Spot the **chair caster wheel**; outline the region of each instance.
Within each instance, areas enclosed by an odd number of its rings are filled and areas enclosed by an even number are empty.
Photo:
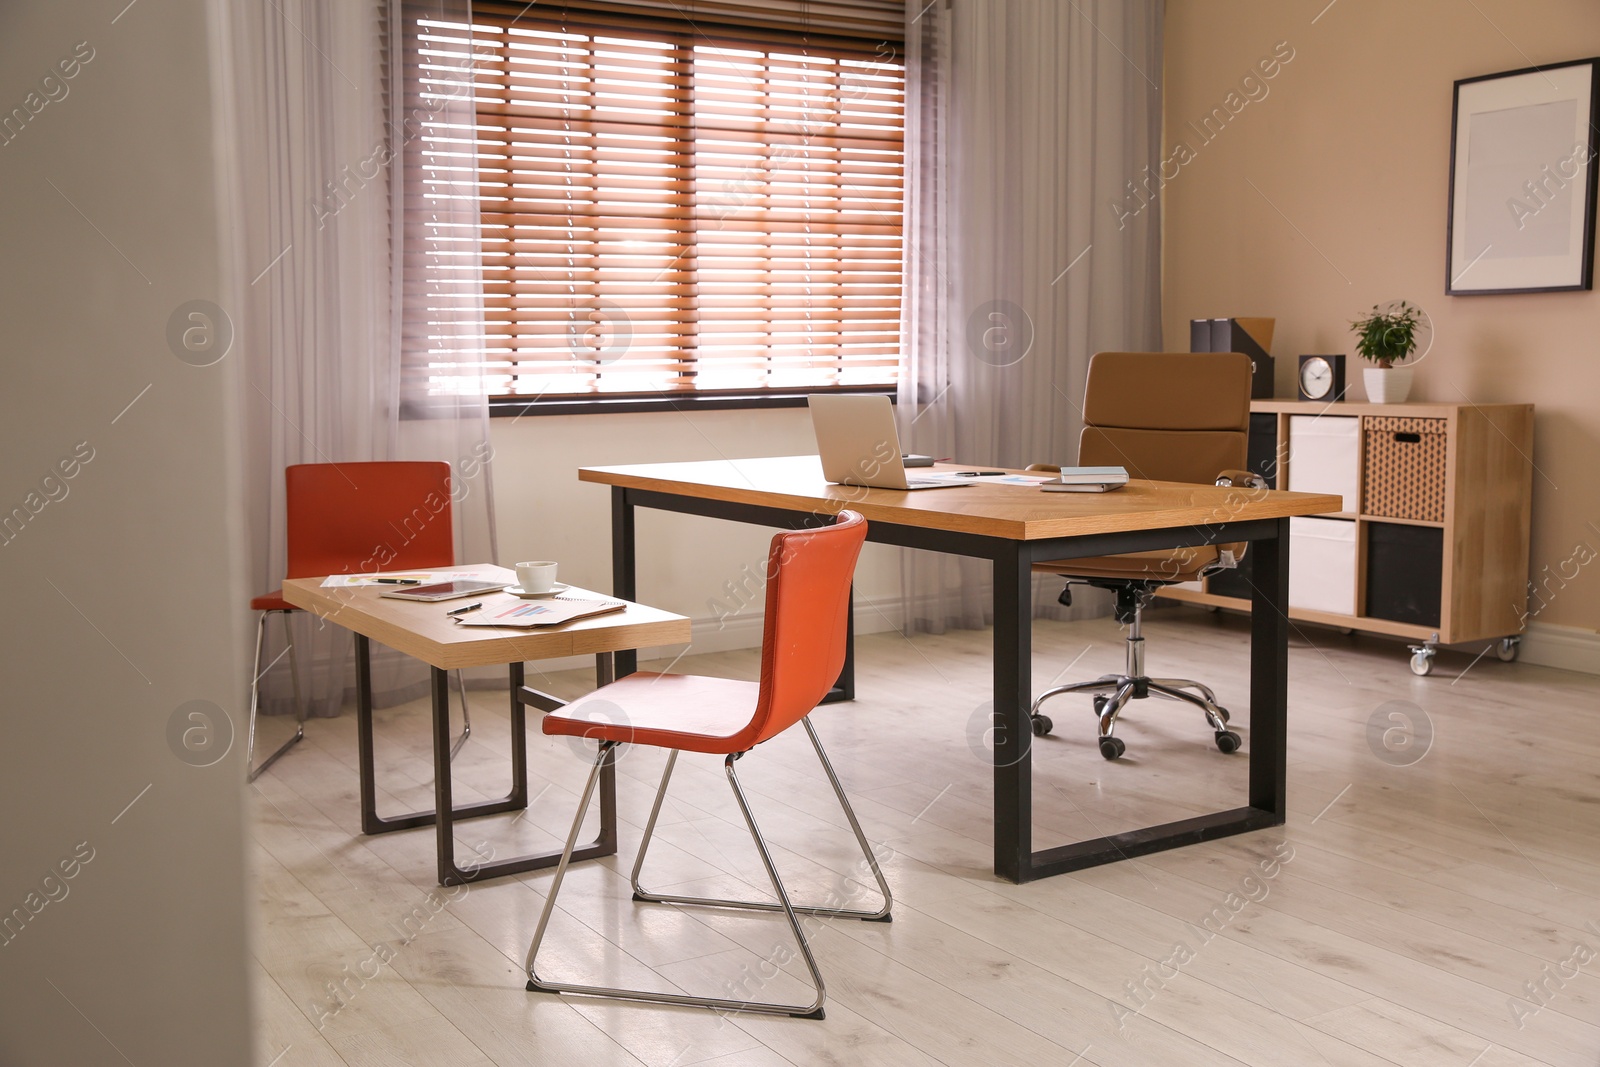
[[[1122,740],[1115,737],[1102,737],[1099,741],[1101,755],[1108,760],[1114,760],[1120,757],[1125,751],[1125,746]]]
[[[1094,711],[1097,716],[1101,714],[1108,701],[1107,697],[1101,694],[1097,694],[1093,696],[1093,705]]]
[[[1052,719],[1044,715],[1037,715],[1032,718],[1031,725],[1034,736],[1042,737],[1047,735],[1053,730],[1053,723]]]
[[[1232,754],[1240,749],[1242,741],[1239,735],[1231,731],[1222,731],[1215,734],[1215,742],[1219,750],[1225,754]]]

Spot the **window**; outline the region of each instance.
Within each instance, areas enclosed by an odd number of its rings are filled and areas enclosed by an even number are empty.
[[[476,116],[488,387],[493,395],[521,400],[765,394],[894,385],[897,373],[900,298],[904,73],[898,40],[813,33],[804,26],[781,29],[575,9],[524,8],[520,2],[503,9],[475,4]]]

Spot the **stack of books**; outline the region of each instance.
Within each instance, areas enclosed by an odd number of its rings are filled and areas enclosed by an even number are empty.
[[[1119,466],[1097,466],[1093,467],[1063,467],[1057,479],[1046,481],[1039,486],[1043,491],[1058,492],[1106,492],[1126,486],[1129,478],[1126,468]]]

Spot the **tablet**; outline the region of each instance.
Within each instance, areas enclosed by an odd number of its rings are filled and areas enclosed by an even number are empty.
[[[507,587],[505,582],[491,582],[474,579],[461,579],[416,586],[392,589],[379,594],[385,598],[430,602],[443,601],[490,591],[498,591]]]

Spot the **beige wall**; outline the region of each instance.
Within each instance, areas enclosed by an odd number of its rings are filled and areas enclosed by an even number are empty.
[[[1452,85],[1459,78],[1600,54],[1600,7],[1588,0],[1474,0],[1340,0],[1325,9],[1325,0],[1169,0],[1166,28],[1166,126],[1168,151],[1185,139],[1197,153],[1164,189],[1164,323],[1167,348],[1188,349],[1187,320],[1200,316],[1261,315],[1277,317],[1278,396],[1292,396],[1299,353],[1353,352],[1347,321],[1376,303],[1404,297],[1427,308],[1437,326],[1434,349],[1418,368],[1414,399],[1441,401],[1532,402],[1537,408],[1532,569],[1557,568],[1581,541],[1599,551],[1600,493],[1600,294],[1592,292],[1466,297],[1443,296]],[[1295,55],[1213,141],[1202,145],[1186,124],[1208,113],[1281,40]],[[1599,562],[1551,598],[1535,624],[1600,630]]]
[[[218,218],[208,24],[215,0],[133,4],[112,24],[123,4],[0,4],[0,110],[20,106],[63,58],[89,56],[69,81],[45,84],[53,96],[0,151],[0,323],[0,509],[37,512],[0,544],[0,577],[7,617],[0,653],[0,813],[0,914],[13,920],[0,942],[0,1063],[10,1066],[118,1064],[236,1067],[250,1062],[241,707],[247,684],[241,478],[234,442],[241,380],[236,357],[202,368],[178,360],[165,340],[169,314],[189,299],[228,303]],[[193,700],[213,704],[212,738],[220,738],[229,715],[235,739],[225,758],[204,767],[217,750],[175,747],[168,732],[175,712]]]

